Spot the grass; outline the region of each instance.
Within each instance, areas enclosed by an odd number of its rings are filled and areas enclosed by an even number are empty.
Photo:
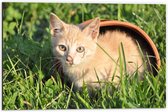
[[[90,109],[101,108],[105,109],[110,108],[166,108],[166,65],[165,58],[166,60],[165,48],[166,28],[165,5],[129,5],[101,4],[97,5],[93,4],[58,4],[14,3],[3,3],[3,75],[2,79],[3,85],[3,110],[7,110],[44,109],[60,109],[75,108],[79,109],[83,108]],[[161,59],[161,68],[158,72],[158,75],[154,77],[152,74],[146,73],[143,81],[138,80],[138,76],[136,72],[133,77],[123,77],[122,79],[120,88],[115,88],[112,83],[107,83],[105,87],[95,91],[94,95],[90,96],[86,87],[84,86],[82,91],[73,91],[73,84],[68,87],[66,83],[62,83],[58,73],[52,73],[51,70],[53,58],[51,50],[49,29],[48,26],[49,16],[50,12],[56,12],[60,18],[67,22],[76,24],[88,19],[90,19],[98,16],[102,19],[112,19],[124,21],[128,21],[141,27],[151,38],[157,46]],[[123,48],[120,54],[124,54]],[[108,91],[110,87],[113,92]],[[127,66],[123,66],[122,71]]]

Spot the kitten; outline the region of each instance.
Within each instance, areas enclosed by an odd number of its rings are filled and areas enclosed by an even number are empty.
[[[103,34],[99,34],[100,24],[100,19],[98,18],[93,19],[90,23],[82,28],[78,26],[67,24],[58,18],[55,14],[51,13],[50,18],[50,26],[52,39],[51,39],[53,50],[54,56],[55,54],[56,59],[60,61],[62,66],[63,72],[74,85],[78,89],[80,89],[84,83],[89,87],[100,88],[100,82],[108,82],[112,80],[112,76],[114,78],[113,81],[114,84],[118,84],[120,80],[120,76],[121,70],[120,72],[121,65],[124,69],[124,57],[120,58],[120,54],[122,50],[121,44],[124,49],[125,60],[126,64],[126,72],[130,75],[137,71],[138,71],[141,77],[145,69],[143,61],[136,42],[131,36],[122,31],[116,30],[112,31],[108,31]],[[122,66],[120,63],[121,59],[123,59]],[[105,83],[101,83],[101,87],[102,85]]]

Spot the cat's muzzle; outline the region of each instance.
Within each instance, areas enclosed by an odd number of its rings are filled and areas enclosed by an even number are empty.
[[[69,54],[66,59],[66,63],[70,65],[73,65],[73,59]]]

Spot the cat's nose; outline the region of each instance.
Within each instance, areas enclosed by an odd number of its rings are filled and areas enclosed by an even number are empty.
[[[67,62],[72,65],[73,63],[73,59],[69,54],[66,59]]]

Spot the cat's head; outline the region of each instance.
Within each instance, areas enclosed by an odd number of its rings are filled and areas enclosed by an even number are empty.
[[[50,16],[50,28],[52,39],[51,38],[53,48],[53,52],[57,59],[59,59],[64,66],[73,66],[84,63],[86,61],[93,56],[96,51],[96,44],[99,33],[100,22],[99,18],[97,18],[93,19],[90,23],[86,25],[81,28],[78,26],[67,24],[58,18],[55,14],[51,13]]]

